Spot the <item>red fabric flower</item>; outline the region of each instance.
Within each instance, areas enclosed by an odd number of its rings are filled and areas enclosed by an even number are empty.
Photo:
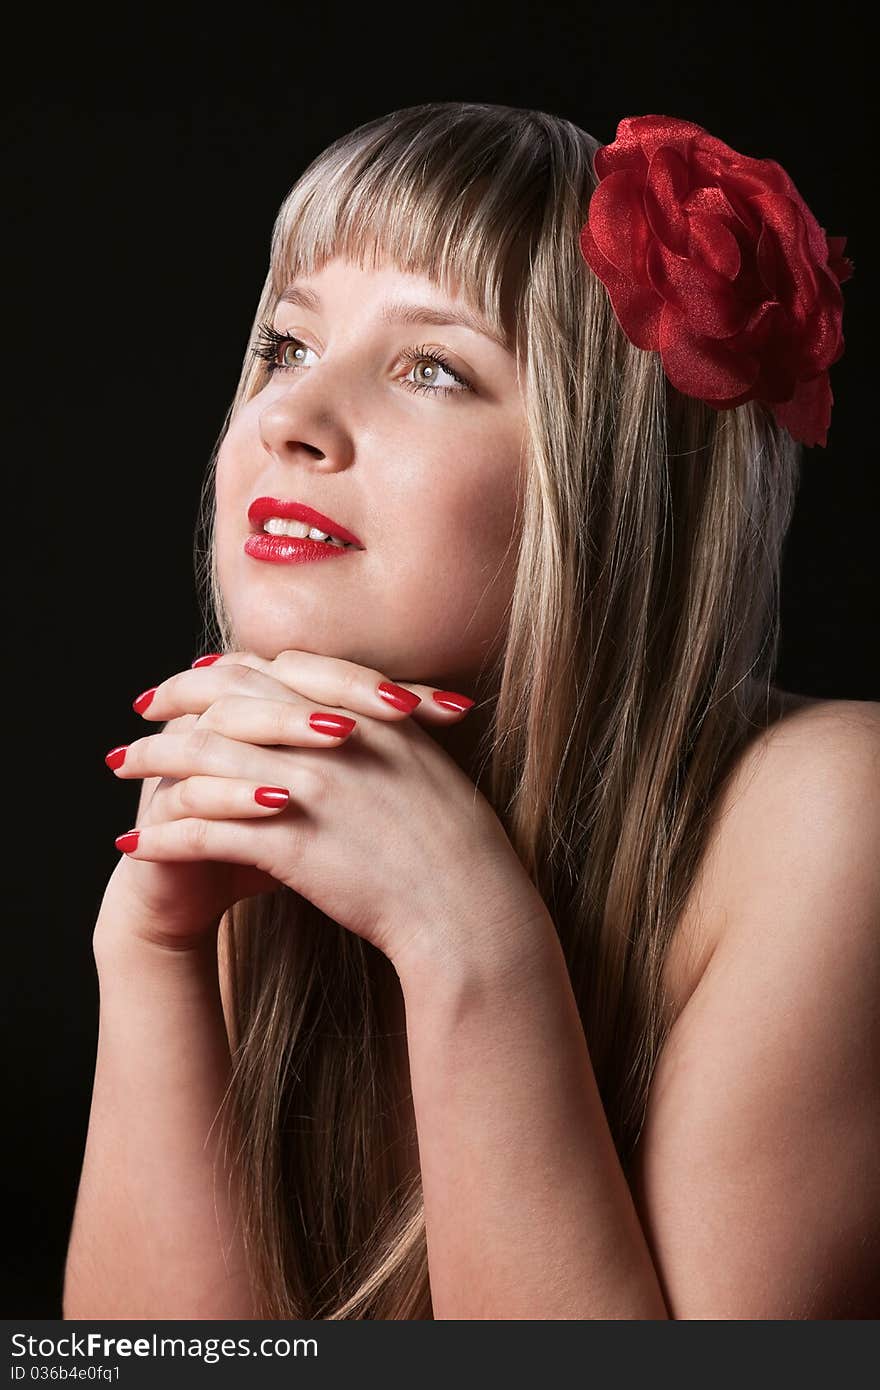
[[[827,371],[843,354],[841,283],[851,277],[855,265],[842,254],[847,238],[827,236],[779,163],[741,155],[694,123],[661,115],[622,118],[614,142],[597,149],[593,165],[598,180],[579,239],[583,257],[605,285],[625,334],[639,348],[660,352],[665,373],[677,390],[722,410],[755,399],[769,404],[779,424],[801,443],[825,446],[833,399]]]

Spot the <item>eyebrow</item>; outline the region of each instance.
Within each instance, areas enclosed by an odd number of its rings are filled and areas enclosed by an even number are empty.
[[[385,323],[428,324],[438,326],[459,325],[488,338],[504,350],[509,351],[507,343],[482,318],[463,307],[458,309],[412,303],[399,300],[391,300],[382,305],[380,316]],[[278,303],[290,303],[317,313],[321,312],[321,299],[315,292],[293,282],[287,286],[279,297]]]

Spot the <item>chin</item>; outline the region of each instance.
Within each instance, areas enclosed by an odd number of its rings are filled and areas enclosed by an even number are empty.
[[[250,652],[267,660],[272,660],[285,650],[298,650],[330,657],[337,657],[360,664],[373,665],[371,661],[365,660],[361,652],[349,650],[346,642],[323,631],[292,622],[289,614],[278,614],[276,622],[262,610],[257,614],[250,614],[240,606],[227,607],[234,635],[235,649]]]

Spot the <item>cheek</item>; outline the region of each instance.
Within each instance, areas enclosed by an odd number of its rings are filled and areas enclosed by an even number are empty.
[[[243,580],[247,573],[243,548],[244,542],[251,528],[247,515],[247,507],[256,490],[244,469],[237,463],[234,450],[225,442],[217,457],[214,481],[214,505],[215,511],[214,532],[218,580],[227,605],[235,606]]]
[[[219,561],[228,560],[242,545],[251,528],[247,515],[248,505],[258,491],[257,479],[248,463],[255,455],[255,449],[238,443],[230,432],[224,440],[217,454],[214,478],[215,530]]]
[[[218,515],[218,524],[229,520],[241,506],[241,495],[243,483],[241,472],[235,468],[231,449],[221,449],[217,457],[215,477],[215,493]]]
[[[510,453],[489,455],[483,450],[477,467],[472,457],[469,468],[449,480],[450,459],[441,462],[446,475],[443,486],[430,491],[430,506],[424,505],[427,489],[421,488],[408,508],[404,501],[397,515],[417,517],[411,526],[386,539],[389,573],[395,575],[386,597],[402,615],[408,613],[439,634],[458,635],[459,639],[484,641],[508,600],[515,570],[517,546],[516,481]]]
[[[461,459],[451,461],[458,467],[452,474],[450,460],[444,460],[442,467],[446,474],[443,487],[431,491],[430,515],[423,517],[423,533],[428,533],[428,548],[435,559],[439,551],[453,555],[459,564],[475,571],[498,564],[511,541],[516,523],[517,497],[517,477],[511,449],[489,449],[484,442],[483,447],[474,448],[469,455],[463,449]]]

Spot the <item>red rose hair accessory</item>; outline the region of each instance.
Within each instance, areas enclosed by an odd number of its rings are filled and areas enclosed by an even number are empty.
[[[679,391],[721,411],[754,399],[769,405],[778,423],[802,444],[825,446],[833,399],[827,371],[843,355],[841,284],[854,273],[854,263],[842,255],[847,237],[827,236],[778,162],[743,156],[692,122],[659,115],[622,118],[614,142],[597,149],[593,166],[598,179],[579,240],[583,257],[607,289],[616,315],[628,339],[640,349],[659,351],[667,378]]]

